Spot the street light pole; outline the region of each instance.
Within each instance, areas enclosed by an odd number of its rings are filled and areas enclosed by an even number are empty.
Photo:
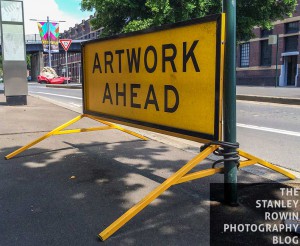
[[[50,27],[49,16],[47,16],[47,24],[48,40],[48,55],[49,67],[51,67],[51,46],[50,31]]]

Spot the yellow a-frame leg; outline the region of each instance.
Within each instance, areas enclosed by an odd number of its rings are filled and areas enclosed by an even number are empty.
[[[84,117],[87,117],[93,120],[97,121],[110,127],[110,128],[119,130],[134,136],[139,138],[143,140],[148,140],[148,138],[147,138],[142,135],[137,133],[124,128],[120,126],[106,121],[90,115],[84,114]]]
[[[220,146],[216,145],[211,145],[205,149],[199,154],[191,160],[175,173],[155,189],[152,191],[138,203],[131,208],[98,235],[101,240],[104,241],[117,231],[142,210],[165,191],[173,185],[175,185],[193,180],[198,179],[220,173],[224,171],[224,167],[216,168],[212,168],[188,174],[187,173],[194,168],[197,164],[203,160],[209,155]],[[240,168],[241,168],[255,164],[260,164],[269,168],[286,176],[291,179],[297,178],[292,174],[274,165],[254,156],[247,153],[239,149],[239,155],[247,159],[248,160],[240,161]]]
[[[216,150],[218,146],[214,145],[208,147],[195,157],[187,163],[174,174],[166,180],[160,185],[151,192],[138,203],[130,209],[120,217],[108,227],[98,235],[101,240],[104,241],[113,234],[130,220],[137,214],[147,206],[165,191],[173,185],[174,185],[187,173],[192,169],[200,162],[203,160],[215,150]]]
[[[283,170],[283,169],[268,162],[252,155],[246,152],[239,149],[238,151],[240,156],[246,158],[247,160],[240,161],[239,169],[240,168],[241,168],[256,164],[259,164],[275,171],[293,180],[296,179],[296,176],[287,171]],[[218,168],[212,168],[193,173],[186,175],[179,180],[178,180],[177,184],[183,183],[189,181],[213,175],[217,173],[222,173],[224,170],[223,166]]]
[[[112,123],[108,122],[86,114],[81,114],[83,115],[78,116],[58,127],[26,145],[5,156],[5,159],[10,159],[24,151],[40,142],[53,135],[57,135],[85,132],[103,130],[112,129],[116,129],[127,133],[139,138],[143,140],[147,140],[147,138],[139,134],[121,127]],[[86,117],[99,122],[106,125],[106,126],[88,128],[84,128],[67,130],[62,130],[78,121],[85,117]]]
[[[239,149],[238,151],[240,156],[245,157],[243,158],[249,159],[246,161],[242,161],[240,167],[250,166],[248,165],[256,164],[256,163],[266,167],[275,171],[293,180],[296,179],[296,176],[287,171],[283,170],[283,169],[268,162],[252,155],[244,151]],[[244,162],[244,164],[242,163]]]

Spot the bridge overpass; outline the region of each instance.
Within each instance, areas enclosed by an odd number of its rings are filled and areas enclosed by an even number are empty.
[[[40,52],[43,52],[43,46],[41,41],[39,40],[26,40],[26,53],[28,54],[32,54]],[[77,52],[75,53],[81,52],[81,43],[86,40],[72,40],[71,46],[69,47],[68,52]],[[59,53],[63,53],[65,52],[60,43],[59,44]]]
[[[43,46],[41,41],[39,40],[27,40],[25,41],[26,45],[26,54],[32,54],[40,52],[43,52]],[[75,53],[81,52],[81,43],[87,40],[72,40],[71,46],[69,47],[68,52],[77,52]],[[59,53],[63,53],[65,52],[60,43],[59,44]],[[0,45],[0,55],[2,51],[1,47],[1,43]],[[47,54],[46,52],[45,54]]]

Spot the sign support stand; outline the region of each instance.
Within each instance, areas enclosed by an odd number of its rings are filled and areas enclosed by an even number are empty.
[[[69,78],[68,73],[68,60],[67,56],[68,56],[67,50],[66,49],[65,54],[66,68],[66,73],[67,81],[67,85],[69,83],[69,79],[67,78]]]
[[[69,78],[68,65],[68,54],[67,52],[72,42],[72,39],[60,39],[59,42],[60,42],[62,46],[65,51],[65,60],[66,64],[65,68],[66,66],[66,71],[67,83],[69,83],[69,79],[67,78]]]
[[[236,143],[236,60],[235,62],[236,56],[236,0],[223,0],[223,11],[226,15],[226,40],[225,44],[224,81],[224,99],[223,103],[224,107],[223,109],[224,113],[224,142]],[[224,165],[224,195],[225,203],[232,205],[237,205],[237,162],[230,160],[226,161],[225,158]],[[233,148],[225,148],[225,153],[232,153],[237,150]]]
[[[135,205],[116,220],[98,235],[101,240],[104,241],[111,236],[145,208],[165,191],[174,185],[210,176],[218,173],[222,173],[226,171],[226,167],[211,168],[196,172],[190,173],[189,172],[202,161],[220,147],[218,144],[212,144],[205,147],[202,152],[189,161],[175,173],[158,186]],[[86,132],[112,129],[116,129],[132,135],[144,140],[148,140],[147,138],[139,134],[121,127],[117,125],[87,114],[82,114],[47,133],[41,137],[5,156],[5,159],[10,159],[24,151],[49,137],[57,135]],[[297,178],[292,174],[270,163],[245,152],[241,150],[238,150],[237,154],[247,160],[240,161],[240,168],[256,164],[256,163],[278,172],[291,179]],[[67,127],[82,119],[82,118],[86,117],[106,125],[106,126],[87,128],[64,130]]]
[[[5,156],[5,159],[10,159],[26,150],[40,142],[54,135],[59,135],[75,133],[94,131],[113,129],[116,129],[124,132],[139,138],[143,140],[148,140],[148,139],[140,134],[134,132],[126,129],[117,125],[98,118],[86,114],[82,114],[67,122],[54,129],[41,137],[20,148]],[[80,120],[85,117],[86,117],[99,122],[107,126],[103,126],[99,127],[86,128],[67,130],[62,130]]]

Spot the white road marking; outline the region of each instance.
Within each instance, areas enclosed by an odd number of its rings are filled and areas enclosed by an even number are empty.
[[[78,97],[63,95],[50,93],[42,92],[30,92],[32,93],[36,93],[40,94],[51,95],[61,97],[70,98],[75,99],[82,100],[82,98]]]
[[[35,89],[36,88],[45,89],[49,90],[47,89],[52,90],[57,90],[61,91],[62,90],[66,90],[70,91],[71,90],[75,90],[73,89],[67,88],[63,88],[51,87],[39,86],[35,86],[28,89],[30,89],[34,88]],[[77,90],[79,90],[78,88]]]
[[[245,124],[239,123],[237,123],[237,127],[246,128],[250,129],[263,131],[267,132],[271,132],[281,134],[287,135],[300,137],[300,132],[290,131],[278,129],[265,127],[258,126]],[[70,98],[75,99],[82,100],[82,98],[78,97],[63,95],[56,94],[43,92],[31,92],[34,93],[43,94],[47,95],[51,95],[61,97]],[[69,103],[72,105],[77,107],[81,107],[82,105],[77,104],[73,103]]]
[[[44,86],[36,86],[28,88],[30,89],[35,88],[33,89],[38,88],[46,89],[46,87]]]
[[[72,102],[70,103],[69,104],[76,107],[81,107],[83,105],[79,104],[76,104]]]
[[[272,128],[258,126],[245,124],[237,123],[238,128],[239,127],[251,129],[263,131],[276,133],[288,135],[300,137],[300,132],[297,132],[284,130]]]

